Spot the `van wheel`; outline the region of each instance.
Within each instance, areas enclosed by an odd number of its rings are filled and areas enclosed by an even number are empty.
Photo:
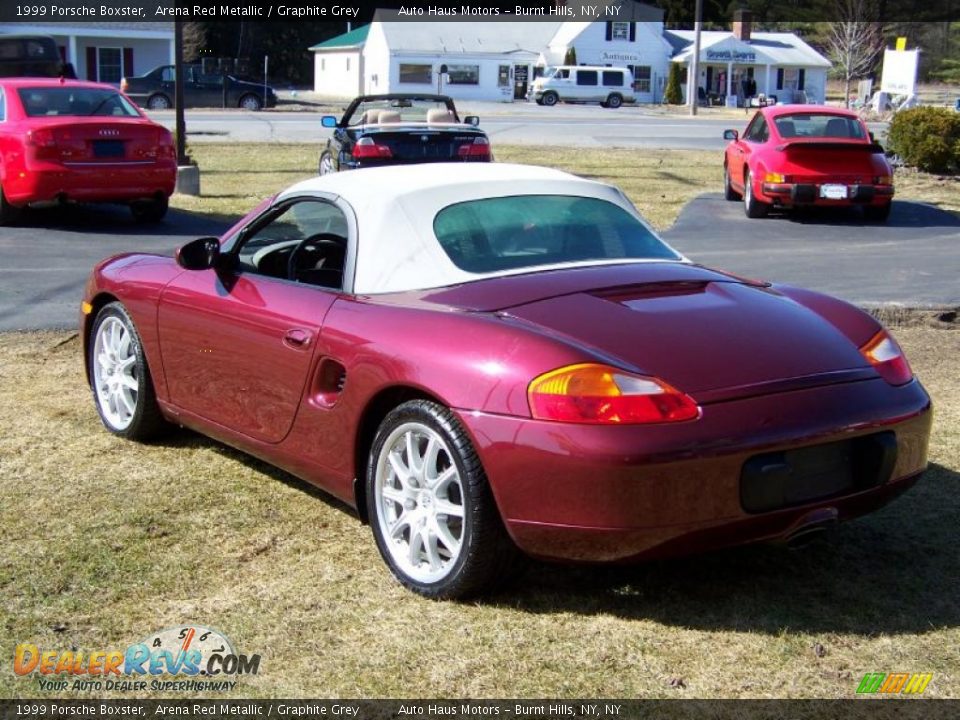
[[[616,93],[613,93],[607,98],[605,106],[609,108],[616,109],[621,107],[623,103],[623,99],[622,96]]]
[[[542,104],[548,106],[552,106],[556,105],[559,99],[557,94],[553,92],[548,92],[543,95],[542,100]]]

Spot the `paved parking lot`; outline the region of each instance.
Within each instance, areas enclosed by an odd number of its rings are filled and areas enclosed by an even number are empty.
[[[960,306],[960,221],[953,215],[922,204],[897,201],[888,225],[864,224],[858,213],[820,213],[794,216],[772,215],[766,220],[746,220],[739,203],[728,203],[718,194],[705,194],[690,203],[664,238],[695,261],[741,274],[811,287],[866,305],[900,304],[911,307]],[[95,263],[112,254],[131,251],[171,253],[175,247],[195,237],[221,234],[227,225],[172,209],[163,223],[151,228],[134,225],[126,208],[104,205],[31,212],[23,226],[0,228],[0,330],[74,327],[84,280]]]

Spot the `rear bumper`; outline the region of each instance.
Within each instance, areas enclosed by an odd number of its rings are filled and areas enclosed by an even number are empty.
[[[507,529],[520,549],[536,557],[589,562],[627,561],[710,550],[727,546],[786,537],[812,523],[848,519],[877,509],[910,487],[925,468],[932,414],[929,398],[917,380],[896,389],[879,379],[706,405],[700,420],[672,425],[617,427],[570,425],[472,413],[460,416],[474,439]],[[896,455],[885,475],[869,486],[852,486],[764,511],[747,511],[743,494],[744,466],[757,455],[863,438],[880,433],[891,433],[896,439]],[[799,492],[796,497],[809,498],[811,492]]]
[[[884,205],[890,202],[894,194],[893,185],[846,185],[847,198],[841,199],[822,197],[821,190],[823,184],[809,183],[765,183],[761,184],[764,199],[775,204],[786,206],[816,205],[829,206],[874,205]]]
[[[27,169],[23,173],[9,174],[3,190],[12,204],[19,205],[63,199],[84,202],[123,202],[154,197],[159,194],[170,196],[173,192],[176,181],[176,166],[174,161],[152,162],[141,163],[99,163],[88,165],[72,165],[49,163],[39,163],[37,167]]]

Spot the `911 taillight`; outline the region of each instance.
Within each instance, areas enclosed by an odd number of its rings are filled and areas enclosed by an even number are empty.
[[[458,155],[461,159],[479,160],[480,159],[488,160],[490,156],[489,141],[484,137],[476,137],[472,142],[460,146],[457,151]]]
[[[913,379],[912,371],[901,348],[889,333],[885,329],[879,331],[864,345],[860,349],[861,353],[887,382],[895,386],[906,384]]]
[[[532,415],[535,419],[584,424],[643,424],[676,422],[694,420],[700,416],[700,409],[692,398],[657,378],[638,375],[612,367],[598,364],[577,364],[552,371],[533,379],[528,388],[528,397]]]
[[[391,158],[393,154],[389,146],[377,144],[372,137],[365,137],[358,140],[354,147],[353,154],[354,158],[364,159],[367,158]]]

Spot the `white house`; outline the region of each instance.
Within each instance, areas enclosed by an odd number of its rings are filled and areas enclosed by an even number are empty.
[[[314,53],[314,66],[315,76],[314,91],[320,94],[335,97],[352,97],[364,93],[363,72],[363,50],[371,25],[366,25],[308,48]]]
[[[119,85],[122,76],[144,74],[158,65],[171,64],[174,60],[174,22],[52,22],[0,23],[0,34],[32,34],[52,36],[57,42],[63,60],[72,64],[78,78]]]
[[[633,73],[638,102],[660,103],[672,61],[688,66],[692,55],[693,31],[665,31],[662,9],[632,2],[628,20],[581,22],[436,22],[396,21],[396,13],[378,11],[371,24],[312,47],[315,57],[315,91],[334,97],[403,92],[442,92],[458,99],[499,100],[525,99],[529,83],[547,67],[563,64],[571,48],[579,65],[627,66]],[[776,96],[785,101],[823,102],[828,61],[793,33],[752,33],[749,12],[738,10],[732,31],[702,32],[700,83],[705,95],[733,104],[753,80],[757,92]]]
[[[707,31],[701,33],[701,50],[699,64],[699,86],[708,99],[717,99],[728,105],[735,105],[743,95],[748,80],[754,95],[762,94],[785,103],[797,102],[824,103],[826,80],[831,63],[794,33],[753,32],[750,11],[737,10],[731,31]],[[693,54],[694,31],[666,31],[665,36],[678,51],[671,61],[682,64],[688,72]]]

